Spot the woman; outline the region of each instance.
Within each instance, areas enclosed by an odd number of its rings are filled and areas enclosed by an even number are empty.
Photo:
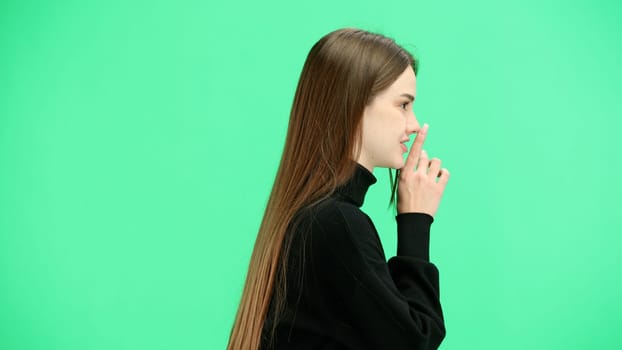
[[[429,231],[449,177],[438,158],[430,159],[422,148],[428,125],[421,128],[411,108],[416,94],[417,60],[388,37],[356,29],[342,29],[327,34],[312,47],[304,65],[294,99],[283,155],[255,244],[239,308],[229,341],[228,349],[436,349],[446,335],[439,297],[438,269],[429,261]],[[367,190],[377,180],[372,173],[375,167],[398,169],[392,183],[391,201],[397,208],[398,254],[387,262],[376,230],[370,218],[360,210]],[[406,143],[415,132],[416,138],[405,162]]]

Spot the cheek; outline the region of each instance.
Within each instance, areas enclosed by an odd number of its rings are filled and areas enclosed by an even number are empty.
[[[399,134],[403,134],[405,132],[406,126],[407,118],[405,115],[401,114],[396,114],[392,120],[392,127],[393,131]]]
[[[396,136],[399,140],[400,135],[404,133],[405,127],[403,116],[398,113],[393,112],[392,114],[387,113],[382,119],[377,121],[371,130],[373,134],[375,130],[379,139],[383,139],[384,142],[391,140],[393,140]]]
[[[406,126],[406,119],[401,111],[394,109],[389,108],[381,110],[378,109],[368,114],[364,120],[363,129],[363,135],[367,142],[366,143],[374,148],[384,148],[394,144],[394,141],[399,142],[405,132]]]

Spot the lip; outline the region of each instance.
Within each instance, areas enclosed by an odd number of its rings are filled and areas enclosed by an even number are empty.
[[[402,149],[403,153],[406,153],[408,151],[408,147],[405,144],[405,143],[410,141],[410,138],[405,138],[400,141],[400,142]]]

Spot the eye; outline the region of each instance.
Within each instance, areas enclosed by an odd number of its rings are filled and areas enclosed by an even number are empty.
[[[409,102],[404,102],[406,103],[403,103],[399,106],[403,109],[406,110],[407,105],[408,107]]]

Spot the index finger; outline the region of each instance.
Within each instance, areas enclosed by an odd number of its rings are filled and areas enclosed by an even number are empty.
[[[405,168],[413,170],[417,164],[419,160],[424,141],[425,141],[427,133],[429,126],[428,124],[424,124],[423,128],[418,132],[415,140],[413,143],[404,166]]]

